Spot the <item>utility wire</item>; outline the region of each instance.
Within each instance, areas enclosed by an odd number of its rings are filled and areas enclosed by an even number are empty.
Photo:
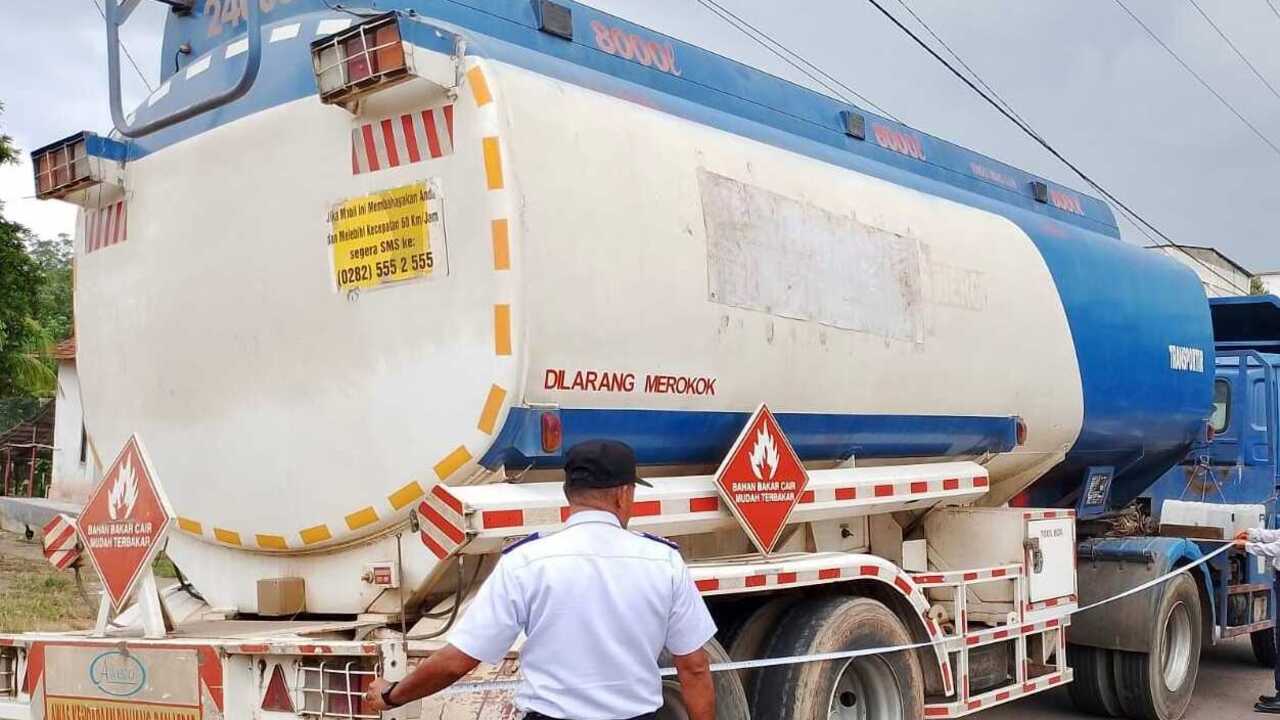
[[[119,44],[129,62],[144,85],[150,93],[155,91],[140,69],[127,47],[121,38]],[[105,13],[98,0],[90,0],[93,5],[97,10],[105,23],[107,20]]]
[[[1278,19],[1280,19],[1280,9],[1278,9],[1272,0],[1266,0],[1267,5],[1271,10],[1273,14],[1275,14]]]
[[[1093,188],[1118,207],[1136,224],[1144,225],[1161,238],[1170,246],[1176,248],[1242,294],[1247,293],[1215,268],[1205,262],[1174,241],[1111,193],[1063,155],[1029,125],[1005,108],[943,57],[889,11],[877,0],[866,0],[930,55],[1000,113]]]
[[[1004,100],[991,86],[987,84],[975,70],[971,67],[933,30],[923,18],[919,15],[903,0],[896,0],[901,7],[927,32],[936,41],[984,88],[1016,118],[1026,126],[1026,121],[1015,111],[1011,104]]]
[[[1146,24],[1124,4],[1123,0],[1112,0],[1132,19],[1159,45],[1180,65],[1190,74],[1224,106],[1233,114],[1278,155],[1280,155],[1280,148],[1265,135],[1188,64]]]
[[[703,7],[827,90],[839,99],[853,104],[850,95],[883,115],[901,123],[900,119],[787,47],[766,33],[718,3],[714,0],[695,0]],[[833,84],[846,91],[847,95],[834,87]]]
[[[1221,28],[1215,23],[1195,0],[1189,0],[1190,3],[1232,50],[1236,55],[1268,89],[1274,97],[1280,100],[1280,93],[1262,74],[1258,69],[1229,38]]]

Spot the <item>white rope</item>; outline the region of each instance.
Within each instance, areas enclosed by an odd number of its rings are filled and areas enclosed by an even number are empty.
[[[808,663],[850,659],[867,656],[914,650],[945,644],[958,638],[952,636],[924,642],[898,646],[867,648],[852,650],[716,663],[709,666],[712,672],[734,671]],[[1189,563],[1125,591],[1099,601],[1053,616],[1060,618],[1082,613],[1144,591],[1163,583],[1209,561],[1232,547],[1232,541],[1226,541],[1222,547]],[[478,693],[515,690],[520,684],[520,680],[499,680],[456,684],[439,692],[436,696],[449,696]],[[660,675],[665,677],[676,675],[676,668],[660,668]]]

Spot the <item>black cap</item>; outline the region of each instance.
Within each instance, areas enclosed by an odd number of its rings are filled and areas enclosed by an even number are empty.
[[[567,487],[596,488],[606,488],[637,484],[652,487],[650,483],[637,476],[635,453],[630,446],[622,442],[607,440],[591,440],[582,442],[569,449],[565,466],[565,482]]]

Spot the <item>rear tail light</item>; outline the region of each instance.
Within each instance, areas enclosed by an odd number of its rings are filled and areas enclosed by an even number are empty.
[[[558,451],[562,445],[563,435],[561,420],[558,414],[552,411],[545,411],[541,417],[541,444],[543,452],[550,453]]]
[[[262,710],[288,713],[293,714],[295,710],[293,701],[280,664],[275,664],[274,668],[266,689],[261,706]]]
[[[1026,444],[1028,431],[1027,424],[1021,417],[1016,417],[1016,442],[1017,446],[1022,446]]]
[[[378,16],[340,32],[314,41],[311,46],[314,72],[321,101],[327,104],[346,104],[366,94],[397,83],[407,77],[409,73],[397,15],[393,12]]]

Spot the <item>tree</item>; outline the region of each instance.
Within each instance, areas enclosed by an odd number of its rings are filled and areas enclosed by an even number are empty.
[[[31,415],[45,399],[51,397],[56,387],[56,369],[49,352],[56,342],[71,334],[70,239],[64,236],[52,241],[37,239],[24,226],[4,218],[4,205],[0,202],[0,431]],[[0,164],[16,164],[19,152],[8,135],[0,134]]]
[[[1261,278],[1257,276],[1252,276],[1250,282],[1249,295],[1261,295],[1268,294],[1265,286]]]

